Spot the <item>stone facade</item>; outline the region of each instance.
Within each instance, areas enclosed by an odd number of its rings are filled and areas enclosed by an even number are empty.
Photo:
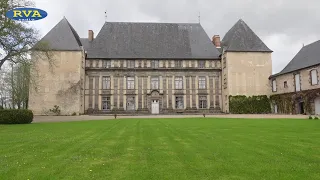
[[[80,38],[75,30],[65,17],[41,39],[51,47],[56,66],[52,75],[49,70],[48,60],[42,58],[37,65],[39,74],[38,91],[30,90],[29,108],[36,114],[45,114],[56,105],[60,107],[62,115],[81,114],[116,113],[137,113],[156,114],[179,113],[212,113],[229,112],[229,95],[269,95],[271,91],[268,78],[271,74],[271,51],[251,29],[241,19],[226,34],[220,43],[220,35],[215,35],[211,41],[200,24],[176,23],[136,23],[106,22],[96,37],[91,29],[88,33],[88,38]]]
[[[42,59],[34,60],[37,61],[36,67],[38,76],[37,75],[36,84],[37,90],[31,88],[29,94],[29,108],[33,111],[35,115],[41,115],[48,114],[50,109],[52,109],[56,105],[60,107],[62,115],[70,115],[74,113],[79,114],[84,114],[84,79],[85,69],[84,65],[85,60],[83,51],[55,51],[51,53],[53,53],[52,60],[50,60],[54,65],[50,68],[49,62],[45,55],[41,56],[36,56]]]
[[[299,73],[300,79],[300,85],[301,91],[307,90],[316,89],[320,88],[319,78],[320,66],[318,65],[316,66],[311,67],[304,69],[300,69],[300,70],[285,74],[275,77],[270,79],[269,86],[271,87],[273,86],[273,82],[274,80],[276,84],[276,88],[275,91],[272,91],[272,95],[277,94],[296,92],[295,86],[296,87],[295,79],[295,75]],[[316,75],[316,83],[312,84],[311,79],[311,71],[315,69]]]
[[[96,60],[88,59],[86,62],[85,108],[86,113],[123,113],[152,113],[151,105],[153,101],[159,101],[159,114],[176,113],[180,113],[213,112],[220,112],[222,108],[221,89],[221,65],[220,60]],[[194,68],[191,64],[195,64]]]
[[[222,79],[223,99],[224,105],[223,112],[229,112],[229,103],[228,96],[244,95],[248,96],[261,95],[271,95],[271,89],[268,78],[272,72],[272,63],[271,52],[225,52],[222,56]]]
[[[310,114],[320,114],[320,91],[319,74],[320,68],[319,64],[314,66],[297,70],[292,72],[279,75],[280,76],[271,77],[269,84],[272,89],[271,97],[279,96],[277,99],[283,99],[282,103],[272,101],[272,108],[274,113],[280,113],[303,114],[305,113]],[[283,103],[286,107],[290,106],[290,108],[283,109]]]

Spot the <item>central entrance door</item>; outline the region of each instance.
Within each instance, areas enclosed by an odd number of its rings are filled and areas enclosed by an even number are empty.
[[[159,114],[159,100],[152,100],[152,114]]]

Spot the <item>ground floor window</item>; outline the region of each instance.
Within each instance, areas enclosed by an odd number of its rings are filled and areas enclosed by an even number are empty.
[[[110,99],[112,98],[108,97],[102,97],[102,110],[110,110],[111,108],[111,104]]]
[[[127,110],[135,110],[135,97],[127,97]]]
[[[205,96],[200,96],[199,99],[199,108],[202,109],[206,109],[207,107],[207,97]]]
[[[183,96],[177,96],[176,99],[176,107],[174,108],[179,109],[183,109],[184,107],[184,105]]]

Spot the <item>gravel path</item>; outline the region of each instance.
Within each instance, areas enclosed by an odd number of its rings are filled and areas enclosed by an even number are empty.
[[[95,116],[83,115],[81,116],[35,116],[33,122],[58,122],[77,121],[98,120],[111,120],[115,118],[112,116]],[[229,114],[225,115],[206,115],[206,117],[227,118],[248,118],[261,119],[259,118],[268,119],[279,119],[284,118],[301,119],[305,119],[309,116],[305,115],[286,115],[266,114],[262,115],[248,114]],[[123,116],[119,115],[116,119],[126,119],[131,118],[129,119],[137,118],[142,119],[163,118],[183,118],[200,117],[204,117],[201,115],[156,115],[134,116]]]

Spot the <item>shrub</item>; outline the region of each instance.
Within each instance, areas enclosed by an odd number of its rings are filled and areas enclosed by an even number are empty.
[[[319,118],[316,116],[314,119],[318,120]]]
[[[0,110],[0,124],[27,124],[32,122],[33,120],[33,114],[31,110],[21,109],[2,109],[4,110]]]
[[[75,111],[74,113],[73,111],[72,116],[76,116],[77,115]]]
[[[53,109],[49,109],[49,111],[57,115],[60,115],[61,111],[59,106],[56,105],[55,104]]]
[[[309,116],[309,119],[313,119],[312,116]]]
[[[230,96],[229,99],[229,103],[230,113],[237,114],[266,114],[271,112],[271,107],[269,99],[266,95],[256,96],[248,97],[240,95],[238,96]]]
[[[0,109],[4,109],[3,106],[0,105]]]

